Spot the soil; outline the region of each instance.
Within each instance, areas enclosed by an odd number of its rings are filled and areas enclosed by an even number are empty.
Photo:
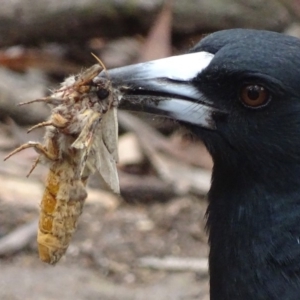
[[[205,217],[206,203],[204,199],[189,196],[175,199],[165,203],[139,204],[130,204],[122,202],[117,208],[108,210],[98,203],[87,203],[80,219],[79,225],[67,253],[56,266],[52,267],[39,261],[35,239],[26,249],[13,255],[0,258],[0,299],[6,300],[22,300],[27,299],[44,300],[65,299],[92,300],[96,299],[107,300],[155,300],[163,300],[168,299],[177,300],[208,299],[208,275],[191,271],[178,272],[152,269],[140,265],[140,258],[151,256],[161,258],[168,256],[174,256],[184,258],[206,258],[208,249],[204,223]],[[27,207],[21,203],[12,205],[0,202],[0,236],[4,236],[8,232],[22,224],[38,217],[38,211]]]

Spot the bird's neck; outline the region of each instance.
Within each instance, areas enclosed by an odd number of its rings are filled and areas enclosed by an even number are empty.
[[[210,269],[211,300],[238,300],[283,299],[287,300],[300,299],[300,165],[296,164],[282,168],[269,170],[256,167],[254,171],[246,166],[233,169],[215,166],[209,200],[207,226],[209,231],[210,251],[209,259]]]

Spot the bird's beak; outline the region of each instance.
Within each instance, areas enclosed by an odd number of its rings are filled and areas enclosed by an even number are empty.
[[[214,123],[211,115],[216,111],[212,104],[197,88],[193,79],[197,77],[210,63],[214,55],[207,52],[199,52],[182,55],[167,58],[123,67],[101,72],[94,80],[95,84],[105,78],[110,78],[114,92],[118,96],[119,108],[130,110],[144,111],[150,113],[161,115],[181,121],[211,129],[214,129]]]

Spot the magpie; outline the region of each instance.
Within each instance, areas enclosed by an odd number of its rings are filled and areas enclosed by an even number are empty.
[[[210,300],[300,300],[300,40],[294,37],[267,31],[240,29],[232,29],[216,32],[204,38],[186,54],[114,69],[107,71],[119,100],[120,108],[147,112],[165,116],[179,121],[203,141],[212,156],[214,163],[210,190],[208,194],[207,225],[210,246],[209,261],[210,283]],[[108,74],[102,72],[94,80],[95,82]]]

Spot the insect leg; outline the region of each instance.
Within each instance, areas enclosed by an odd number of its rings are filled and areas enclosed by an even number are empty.
[[[35,125],[31,127],[27,130],[27,133],[29,133],[33,130],[41,127],[49,126],[53,125],[53,122],[51,121],[44,121],[46,122],[42,122]]]
[[[26,102],[19,103],[18,105],[21,106],[34,103],[39,102],[43,102],[57,106],[61,104],[62,104],[63,100],[62,98],[44,97],[46,98],[40,98]]]
[[[29,177],[33,171],[37,166],[40,161],[40,154],[35,160],[33,163],[31,168],[26,176],[27,177]]]
[[[14,150],[5,157],[4,160],[6,160],[17,153],[25,149],[29,148],[33,148],[39,153],[43,155],[47,158],[52,161],[54,161],[58,159],[57,155],[53,153],[48,151],[41,143],[35,142],[29,142],[22,145]]]
[[[58,113],[54,113],[56,114],[52,114],[51,119],[48,121],[42,122],[33,126],[32,127],[28,129],[27,133],[28,133],[35,129],[48,126],[53,126],[57,128],[64,128],[67,126],[68,122],[69,121],[60,114]]]

